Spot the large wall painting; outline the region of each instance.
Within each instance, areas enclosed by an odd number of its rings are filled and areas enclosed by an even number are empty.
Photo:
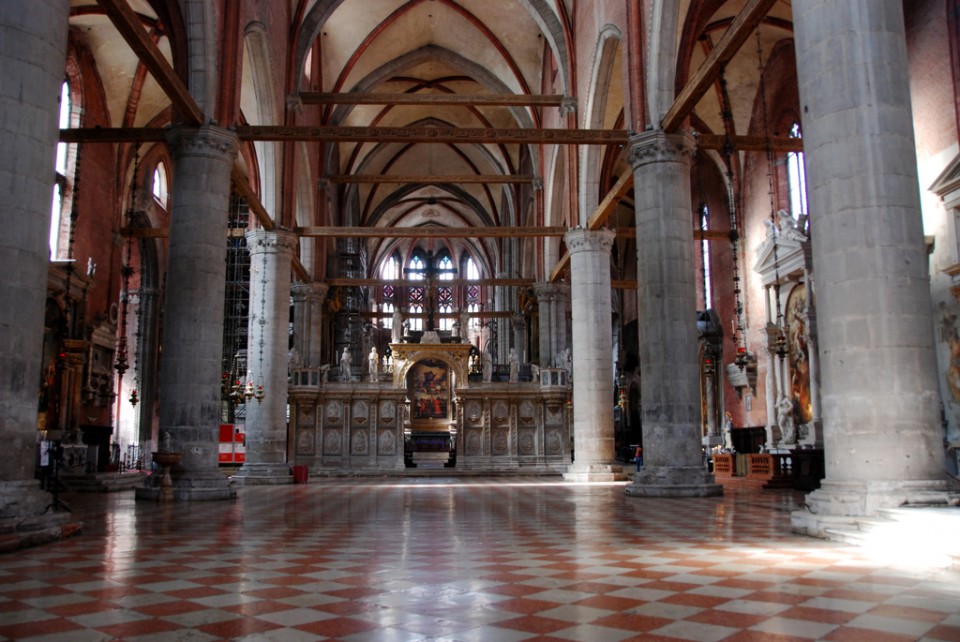
[[[450,373],[449,366],[443,361],[431,359],[425,359],[414,364],[410,369],[409,376],[412,404],[412,418],[416,420],[431,419],[447,419],[449,411],[450,391]]]

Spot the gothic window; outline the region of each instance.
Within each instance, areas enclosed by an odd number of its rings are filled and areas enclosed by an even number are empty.
[[[481,287],[473,283],[468,283],[465,288],[464,302],[465,302],[467,311],[472,315],[481,312]],[[479,267],[474,259],[468,256],[465,262],[465,271],[467,281],[475,281],[481,278]],[[471,330],[476,330],[479,325],[479,319],[471,316],[469,323]]]
[[[453,315],[454,309],[454,289],[450,286],[439,286],[437,289],[437,311],[440,315],[439,322],[439,330],[452,330],[454,321]],[[440,281],[448,281],[454,279],[454,266],[449,254],[443,254],[440,259],[437,266],[440,271],[438,277]]]
[[[382,285],[380,293],[380,309],[384,313],[383,320],[383,326],[388,329],[392,329],[393,325],[393,320],[392,316],[397,304],[397,289],[394,284],[391,283]],[[400,269],[400,261],[398,255],[392,255],[387,260],[382,263],[380,271],[380,278],[385,281],[394,281],[399,279]]]
[[[57,143],[55,170],[49,242],[50,256],[53,260],[66,258],[67,249],[64,241],[69,234],[70,218],[69,213],[72,207],[74,180],[76,169],[76,147],[65,143]],[[71,127],[74,123],[75,108],[69,81],[65,80],[62,84],[60,102],[59,127],[62,129]]]
[[[408,312],[411,316],[410,321],[410,330],[419,331],[423,330],[423,318],[425,299],[425,287],[421,286],[409,286],[407,289],[407,306]],[[408,264],[408,279],[411,281],[423,281],[425,278],[425,264],[420,253],[413,255]]]
[[[702,277],[703,281],[704,310],[710,309],[712,305],[711,266],[710,242],[701,242]],[[702,230],[709,230],[709,211],[707,206],[703,204],[700,214],[700,225]]]
[[[803,152],[789,152],[786,157],[787,165],[790,205],[790,212],[795,219],[800,220],[801,215],[807,214],[806,193],[806,183]],[[801,138],[800,124],[794,123],[790,131],[790,137]]]
[[[167,208],[168,196],[167,177],[164,163],[160,160],[157,164],[154,170],[152,184],[152,194],[162,207]]]

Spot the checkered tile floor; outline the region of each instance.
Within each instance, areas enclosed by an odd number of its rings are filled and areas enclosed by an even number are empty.
[[[555,480],[462,479],[315,479],[307,485],[241,488],[235,501],[166,505],[135,501],[131,493],[67,496],[85,531],[63,542],[0,556],[0,639],[80,642],[99,640],[278,640],[515,642],[529,640],[616,642],[631,640],[752,641],[861,640],[865,641],[960,640],[960,573],[873,560],[863,550],[790,534],[788,512],[803,501],[798,493],[730,489],[722,499],[652,499],[625,497],[622,484],[572,485]]]

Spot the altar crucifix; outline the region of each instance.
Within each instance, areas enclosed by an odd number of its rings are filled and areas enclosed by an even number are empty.
[[[427,318],[425,330],[430,331],[436,330],[435,323],[435,317],[437,310],[437,298],[436,290],[438,286],[436,282],[437,278],[447,274],[452,276],[457,273],[457,268],[441,268],[437,266],[435,255],[432,250],[427,252],[422,258],[423,268],[404,268],[403,272],[407,277],[418,281],[422,279],[424,291],[425,307],[427,314]]]

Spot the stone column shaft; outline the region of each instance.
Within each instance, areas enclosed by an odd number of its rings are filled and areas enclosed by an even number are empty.
[[[943,454],[927,260],[923,235],[903,12],[901,0],[835,0],[795,2],[793,7],[814,268],[817,278],[817,303],[826,480],[808,499],[812,515],[871,515],[880,507],[903,504],[913,492],[943,488]],[[794,528],[816,533],[820,527],[800,524],[795,513]]]
[[[643,427],[644,466],[627,489],[628,495],[701,496],[722,494],[722,489],[705,470],[702,463],[698,344],[696,322],[696,273],[694,269],[693,212],[690,194],[690,164],[694,150],[694,140],[687,134],[666,134],[661,131],[649,131],[631,138],[634,174],[638,267],[638,317]]]
[[[610,252],[616,233],[610,230],[590,231],[578,228],[566,232],[565,240],[570,256],[571,292],[573,315],[573,368],[576,373],[576,381],[573,388],[574,432],[574,461],[565,474],[566,479],[576,481],[600,481],[623,479],[622,467],[615,463],[613,407],[613,380],[612,339],[609,331],[611,310]]]
[[[221,418],[221,385],[223,314],[225,283],[227,217],[230,191],[230,172],[237,144],[236,135],[224,129],[206,125],[199,128],[179,128],[172,130],[169,136],[174,158],[174,176],[169,238],[169,257],[163,333],[163,352],[160,375],[159,439],[162,449],[169,433],[170,449],[182,453],[182,463],[172,471],[175,500],[222,499],[232,497],[236,494],[219,470],[219,425]]]
[[[16,2],[0,2],[0,146],[0,187],[4,200],[0,213],[0,312],[0,443],[4,443],[4,455],[0,459],[0,515],[12,527],[9,535],[31,544],[59,538],[70,514],[51,506],[51,496],[39,487],[34,471],[49,251],[48,247],[54,164],[58,137],[59,101],[64,74],[70,2],[66,0],[39,0],[27,6]]]
[[[288,324],[290,301],[290,275],[292,258],[297,247],[297,235],[288,231],[268,231],[259,229],[247,232],[246,239],[251,258],[250,269],[250,299],[247,356],[249,376],[254,385],[264,385],[264,398],[260,401],[248,399],[246,403],[246,448],[245,463],[234,477],[236,482],[246,484],[275,484],[292,483],[293,479],[286,457],[287,428],[286,411],[288,384]]]
[[[291,287],[294,301],[294,348],[299,352],[303,366],[315,368],[320,366],[322,358],[322,344],[323,302],[328,290],[328,285],[319,283],[297,284]]]

